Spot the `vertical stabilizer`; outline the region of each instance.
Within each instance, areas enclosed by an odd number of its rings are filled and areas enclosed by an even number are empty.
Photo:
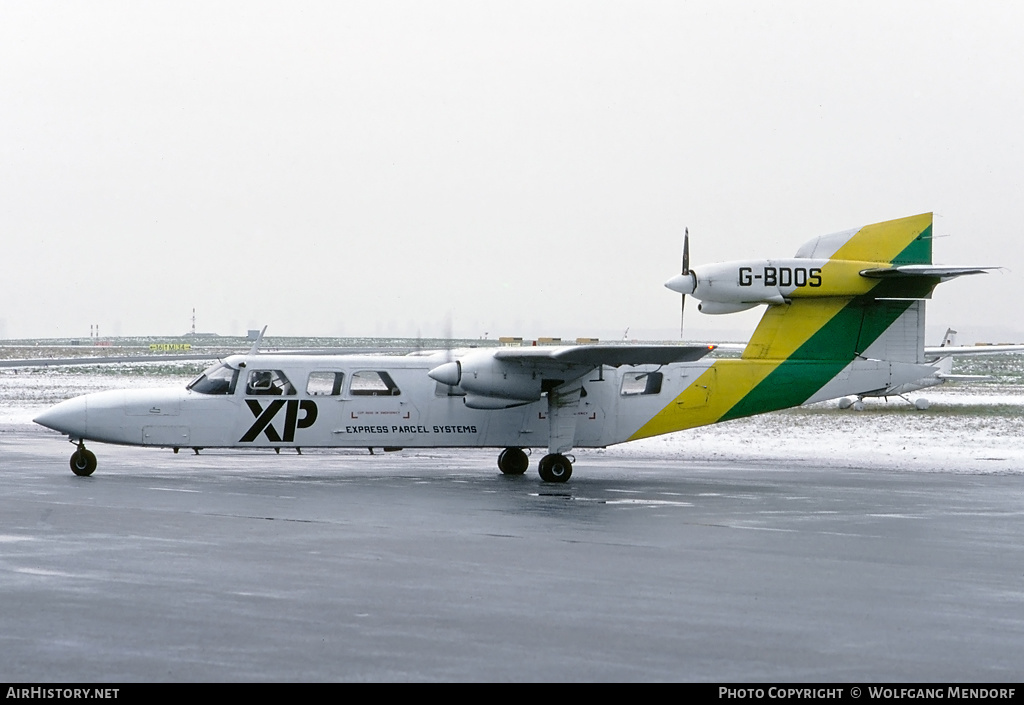
[[[932,256],[932,214],[927,213],[837,233],[812,240],[799,249],[796,260],[765,263],[746,261],[718,265],[718,272],[739,272],[739,286],[725,275],[712,282],[727,292],[740,290],[755,276],[781,275],[783,268],[807,268],[807,286],[780,297],[779,304],[756,294],[747,302],[769,304],[740,360],[719,360],[632,437],[637,438],[746,416],[903,383],[916,379],[931,368],[921,368],[924,357],[925,300],[943,277],[931,274],[909,277],[874,278],[864,274],[906,265],[930,265]]]

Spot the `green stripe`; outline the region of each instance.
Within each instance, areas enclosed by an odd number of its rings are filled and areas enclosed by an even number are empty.
[[[932,264],[932,225],[929,224],[901,253],[892,260],[893,265],[914,264]]]
[[[767,411],[800,405],[843,370],[858,354],[866,349],[886,331],[914,302],[906,300],[880,302],[875,300],[874,293],[855,298],[825,325],[721,417],[721,421],[753,415]]]

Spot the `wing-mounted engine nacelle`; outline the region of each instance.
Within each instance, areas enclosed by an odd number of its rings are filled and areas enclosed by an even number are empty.
[[[458,360],[443,364],[429,371],[428,375],[434,380],[453,387],[458,387],[467,393],[466,404],[472,408],[491,409],[503,408],[539,400],[542,395],[542,376],[535,370],[528,369],[515,362],[496,359],[491,351],[470,352]]]
[[[522,401],[485,396],[481,396],[474,394],[467,394],[463,399],[464,403],[467,408],[484,410],[498,410],[511,408],[529,403],[534,400],[526,401]]]

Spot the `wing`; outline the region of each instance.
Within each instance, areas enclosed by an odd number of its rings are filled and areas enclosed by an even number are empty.
[[[577,365],[595,368],[602,365],[617,367],[624,365],[656,364],[661,365],[699,360],[717,347],[713,345],[692,346],[670,345],[580,345],[564,347],[534,347],[499,349],[494,352],[495,359],[506,361],[515,361],[528,366],[544,366],[551,363],[558,365]]]
[[[497,409],[540,400],[545,393],[549,393],[549,400],[561,394],[579,390],[579,383],[582,377],[603,366],[618,367],[624,365],[659,365],[698,360],[714,349],[714,345],[692,346],[662,345],[580,345],[573,346],[484,349],[472,349],[430,370],[428,376],[438,382],[454,387],[459,386],[466,394],[464,403],[472,408]]]

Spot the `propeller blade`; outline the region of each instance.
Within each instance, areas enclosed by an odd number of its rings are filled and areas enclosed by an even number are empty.
[[[452,362],[455,358],[453,347],[453,333],[452,314],[450,310],[445,314],[444,325],[444,330],[446,354],[446,358],[448,362]]]
[[[684,239],[682,259],[681,276],[685,276],[689,275],[689,247],[688,226],[684,232]],[[685,306],[686,296],[684,292],[681,295],[680,323],[680,340],[683,340]]]
[[[681,274],[685,276],[685,275],[689,274],[689,249],[688,226],[684,233],[684,240],[682,260],[682,267]]]
[[[680,340],[683,340],[683,326],[685,309],[685,305],[686,295],[681,293],[681,299],[680,322]]]

